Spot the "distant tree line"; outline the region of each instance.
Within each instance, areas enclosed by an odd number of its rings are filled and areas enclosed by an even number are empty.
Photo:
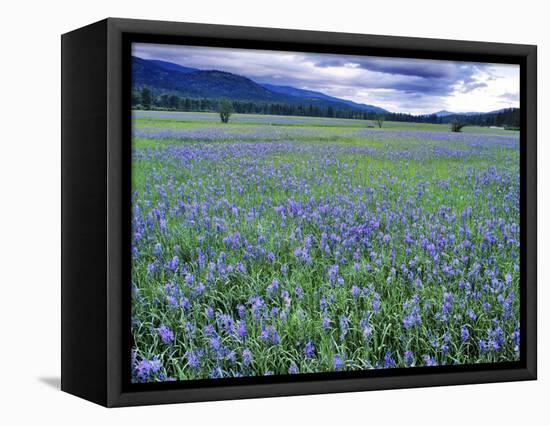
[[[451,123],[455,121],[459,121],[467,125],[490,126],[518,128],[520,127],[520,110],[517,108],[510,108],[498,112],[486,114],[472,115],[450,115],[442,118],[442,123]]]
[[[382,113],[375,111],[364,111],[348,107],[339,108],[329,105],[298,104],[261,102],[234,100],[232,102],[233,112],[243,114],[259,114],[327,117],[354,119],[373,120],[380,124],[384,121],[413,122],[423,123],[446,124],[458,120],[466,125],[492,126],[518,128],[520,124],[520,118],[519,109],[513,108],[490,114],[470,115],[450,115],[439,117],[435,114],[429,115],[415,115],[400,113]],[[204,112],[219,112],[221,100],[202,98],[194,98],[184,97],[172,94],[163,94],[155,97],[150,89],[146,87],[138,91],[133,91],[131,100],[133,109],[151,109]]]

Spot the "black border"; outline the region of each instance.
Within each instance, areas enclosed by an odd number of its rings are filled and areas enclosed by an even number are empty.
[[[452,365],[440,365],[432,367],[419,366],[407,368],[377,369],[338,372],[308,373],[292,375],[256,376],[233,378],[207,379],[199,379],[183,381],[174,381],[139,383],[131,383],[129,373],[131,369],[130,361],[130,351],[132,347],[131,320],[131,291],[130,278],[124,282],[125,292],[123,303],[125,319],[125,344],[127,353],[123,360],[123,388],[129,391],[208,387],[213,386],[271,383],[291,383],[299,381],[334,380],[345,378],[358,378],[381,377],[415,374],[430,374],[435,372],[474,371],[521,368],[525,366],[525,348],[524,339],[520,340],[520,360],[511,362]],[[128,96],[131,92],[131,64],[130,57],[132,43],[152,43],[157,44],[220,47],[229,48],[264,49],[274,51],[288,50],[288,44],[271,44],[267,45],[261,42],[251,42],[239,40],[192,38],[175,37],[137,34],[126,34],[123,40],[123,72],[124,102],[123,111],[125,122],[123,145],[125,153],[125,158],[131,158],[132,143],[131,132],[131,107]],[[525,314],[525,304],[520,294],[520,336],[525,331],[522,327]],[[126,228],[126,246],[127,256],[131,259],[131,229]],[[131,180],[123,184],[126,188],[125,199],[130,200],[131,187]],[[126,212],[127,223],[131,223],[131,201]],[[124,180],[128,179],[131,173],[131,163],[124,173]],[[131,271],[132,265],[131,261],[126,260],[125,271]],[[520,264],[524,263],[524,251],[520,251]],[[520,265],[520,293],[523,293],[521,274],[522,269]],[[499,58],[494,61],[509,64],[505,58]],[[309,45],[298,45],[300,49],[312,49]],[[390,56],[383,52],[376,52],[376,56]],[[524,216],[520,207],[520,223]],[[520,164],[523,158],[520,151]],[[335,53],[331,50],[323,53]],[[311,52],[320,53],[314,50],[307,50]],[[291,52],[299,52],[294,48]],[[522,174],[520,165],[520,178]]]
[[[536,46],[393,37],[211,25],[108,19],[108,91],[109,95],[108,150],[108,314],[108,354],[107,405],[112,406],[321,393],[348,391],[536,379]],[[521,215],[520,219],[521,239],[520,271],[521,287],[521,357],[520,362],[469,365],[407,368],[307,374],[292,376],[270,376],[137,384],[130,383],[130,254],[131,121],[130,108],[130,46],[132,42],[202,45],[238,48],[402,57],[520,64],[520,100],[522,129],[520,133]]]
[[[107,144],[107,57],[107,21],[102,21],[61,36],[61,77],[62,82],[61,101],[61,292],[61,389],[101,404],[107,404],[106,383],[101,378],[107,375],[107,332],[106,288],[107,266],[105,261],[107,240],[107,164],[106,160]]]

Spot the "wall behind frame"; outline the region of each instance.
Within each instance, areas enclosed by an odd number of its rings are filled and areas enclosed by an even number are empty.
[[[230,424],[345,424],[367,419],[373,423],[442,424],[449,425],[480,424],[516,425],[525,422],[539,425],[547,409],[544,394],[550,390],[547,365],[550,348],[550,309],[543,309],[550,293],[543,284],[550,279],[550,266],[544,260],[550,253],[550,224],[542,219],[539,224],[539,326],[539,381],[528,382],[317,396],[149,407],[108,411],[58,391],[60,370],[59,300],[60,290],[60,61],[59,34],[109,16],[333,31],[539,44],[539,141],[539,217],[550,215],[550,201],[543,188],[550,186],[550,171],[544,165],[550,158],[550,147],[543,142],[550,139],[545,119],[550,113],[549,97],[544,76],[550,74],[547,46],[550,42],[542,6],[534,0],[515,2],[466,0],[451,6],[435,1],[411,2],[396,0],[390,4],[355,1],[323,4],[308,0],[300,2],[286,0],[264,3],[240,0],[199,2],[141,1],[97,2],[87,4],[64,1],[49,3],[25,1],[13,5],[6,12],[4,24],[0,29],[3,39],[3,56],[9,66],[3,65],[3,101],[0,105],[4,124],[0,174],[3,205],[0,215],[4,226],[0,248],[3,270],[3,308],[1,312],[4,334],[0,358],[4,367],[2,392],[4,404],[0,419],[17,419],[12,424],[20,422],[54,421],[58,424],[110,425],[119,424],[151,425],[179,421]]]

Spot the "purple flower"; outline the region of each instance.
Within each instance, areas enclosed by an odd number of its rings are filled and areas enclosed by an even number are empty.
[[[210,347],[214,352],[218,352],[221,349],[222,345],[221,339],[216,335],[210,337],[210,343],[209,341]]]
[[[252,361],[252,354],[250,350],[248,349],[244,349],[242,353],[243,365],[244,366],[246,367],[249,366]]]
[[[329,280],[331,283],[335,283],[339,275],[338,276],[339,270],[339,266],[337,265],[332,265],[328,270]]]
[[[304,349],[304,354],[305,358],[313,358],[315,355],[315,347],[313,342],[312,341],[308,341],[305,346]]]
[[[195,279],[193,275],[189,273],[185,275],[185,283],[189,286],[193,284]]]
[[[206,288],[204,284],[201,282],[199,282],[194,289],[194,294],[197,296],[199,296],[203,294]]]
[[[277,279],[273,279],[271,283],[271,284],[268,285],[267,290],[267,294],[269,297],[273,297],[274,293],[278,290],[279,286],[279,282]]]
[[[333,358],[333,368],[336,372],[337,371],[341,370],[343,366],[343,362],[340,356],[341,355],[336,354]]]
[[[392,357],[390,352],[388,352],[385,354],[384,361],[384,368],[390,368],[396,365],[396,363],[394,359]]]
[[[371,302],[371,306],[375,314],[378,314],[380,310],[380,301],[379,296],[376,292],[375,295],[372,301]]]
[[[174,334],[172,330],[168,327],[164,325],[161,325],[157,330],[158,333],[161,339],[164,344],[171,344],[174,340]]]
[[[293,362],[289,367],[288,370],[288,374],[296,374],[298,373],[298,369],[297,365]]]
[[[442,311],[444,315],[448,315],[451,311],[454,297],[453,297],[452,293],[445,292],[443,295],[443,298]]]
[[[513,343],[516,351],[520,350],[519,349],[520,339],[520,331],[516,328],[512,334],[511,337]]]
[[[418,305],[418,297],[417,297],[404,303],[404,309],[406,313],[403,319],[403,324],[406,329],[408,329],[421,324],[421,318]]]
[[[195,350],[190,351],[185,353],[185,358],[187,359],[187,363],[190,368],[195,369],[195,370],[200,369],[200,360],[201,356],[199,351]]]
[[[413,363],[414,357],[413,353],[410,351],[406,351],[404,354],[404,361],[407,367],[411,367]]]
[[[229,351],[226,356],[226,360],[230,362],[231,364],[235,364],[236,360],[236,355],[235,351]]]
[[[373,299],[371,303],[372,310],[373,310],[376,315],[379,311],[380,313],[380,301],[377,299]]]
[[[263,326],[260,334],[260,338],[263,342],[267,342],[269,338],[269,332],[267,328]]]
[[[510,273],[506,273],[505,278],[505,280],[506,284],[510,284],[512,280],[512,277]]]
[[[213,308],[211,306],[207,306],[206,310],[206,314],[209,319],[211,319],[213,318],[215,313]]]
[[[432,357],[428,355],[423,355],[422,358],[423,361],[425,366],[437,366],[437,364],[436,360]]]
[[[461,328],[461,340],[464,344],[469,338],[469,331],[466,325],[463,325]]]
[[[246,268],[243,263],[239,262],[236,265],[236,269],[239,273],[244,274],[246,273]]]
[[[488,331],[488,341],[489,347],[491,350],[496,352],[501,350],[505,342],[504,336],[504,332],[500,326]]]
[[[503,319],[506,321],[511,318],[513,312],[514,294],[512,291],[506,298],[502,304],[503,308]]]
[[[280,343],[280,337],[275,327],[271,326],[268,328],[271,339],[271,343],[274,345],[276,345]]]
[[[157,268],[158,264],[155,262],[151,262],[153,263],[148,264],[147,268],[147,272],[148,274],[152,274]]]
[[[486,342],[484,339],[480,339],[478,343],[479,352],[484,353],[487,351],[487,347]]]
[[[190,307],[191,306],[189,300],[187,298],[183,297],[180,301],[180,305],[184,310],[188,310]]]
[[[371,337],[373,331],[371,326],[367,324],[363,327],[363,333],[362,331],[363,337],[366,341],[367,340]]]
[[[247,333],[246,322],[241,320],[242,321],[238,321],[237,326],[237,336],[243,339],[246,337]]]
[[[339,319],[340,333],[340,339],[342,342],[345,338],[348,332],[349,328],[349,320],[345,315],[341,315]]]
[[[150,360],[146,359],[142,359],[142,360],[138,362],[134,370],[135,375],[140,382],[145,382],[151,380],[152,376],[158,373],[162,367],[160,360],[156,356]]]
[[[237,306],[237,310],[239,318],[243,319],[245,315],[246,311],[246,309],[244,305],[240,304],[238,305]]]
[[[179,263],[179,259],[178,256],[174,256],[169,263],[168,268],[171,271],[175,271]]]

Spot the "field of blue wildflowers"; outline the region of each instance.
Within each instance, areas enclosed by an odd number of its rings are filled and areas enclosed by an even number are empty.
[[[273,375],[513,361],[519,359],[519,140],[518,133],[469,127],[465,133],[450,133],[446,126],[387,123],[379,131],[360,121],[295,117],[238,116],[225,126],[215,121],[215,114],[145,112],[133,119],[132,188],[132,381],[139,382]]]

